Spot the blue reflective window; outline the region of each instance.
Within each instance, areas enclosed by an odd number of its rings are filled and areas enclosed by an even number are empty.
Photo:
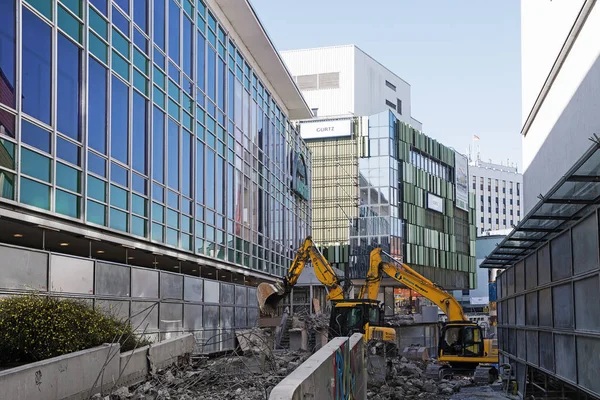
[[[124,186],[128,186],[128,170],[114,163],[111,163],[111,181],[119,184]]]
[[[215,71],[216,65],[216,54],[214,50],[211,46],[207,46],[208,50],[207,65],[208,74],[207,75],[207,94],[209,98],[215,101],[215,81],[216,75]]]
[[[113,7],[112,21],[115,26],[123,33],[128,37],[129,35],[129,22],[122,13],[115,8]]]
[[[89,61],[89,72],[88,117],[89,121],[88,126],[88,143],[90,147],[102,153],[106,153],[106,132],[107,128],[106,115],[107,108],[106,104],[107,98],[107,70],[90,56]]]
[[[169,69],[168,73],[170,78],[174,80],[175,82],[179,83],[180,79],[180,72],[178,68],[171,62],[169,62]]]
[[[226,67],[224,62],[219,57],[218,62],[218,106],[221,110],[225,110],[226,88],[225,81],[226,83]]]
[[[168,189],[168,194],[167,205],[170,207],[178,209],[179,207],[179,196],[176,192],[169,190]]]
[[[50,187],[28,179],[22,177],[20,183],[21,181],[20,196],[20,201],[25,204],[32,205],[32,206],[49,210],[50,208]]]
[[[178,5],[174,0],[169,0],[169,57],[179,65],[180,61],[180,16],[181,10]]]
[[[204,145],[201,141],[197,140],[196,143],[196,197],[196,201],[203,204],[204,202]]]
[[[215,206],[215,173],[214,175],[215,167],[215,152],[208,148],[206,150],[206,171],[208,172],[205,177],[206,181],[205,182],[205,204],[207,207],[214,208]]]
[[[169,118],[168,125],[168,148],[167,146],[168,154],[167,160],[168,164],[167,166],[168,186],[178,191],[179,187],[179,127],[173,120]]]
[[[56,212],[75,218],[80,218],[81,206],[80,197],[57,189],[56,194]]]
[[[148,52],[148,41],[144,35],[137,29],[134,29],[134,41],[135,45],[139,47],[143,52],[147,54]]]
[[[80,91],[81,73],[81,49],[63,35],[59,33],[58,38],[58,71],[57,94],[57,127],[58,131],[76,140],[80,141],[81,113],[80,107],[81,99]]]
[[[23,142],[34,147],[43,151],[50,153],[51,141],[50,133],[44,129],[25,120],[22,120],[21,129],[21,138]]]
[[[80,147],[69,141],[57,136],[57,157],[64,160],[76,165],[80,166]]]
[[[90,0],[91,4],[92,4],[101,12],[105,15],[107,15],[107,1],[105,0]]]
[[[132,189],[137,192],[142,194],[147,195],[147,180],[140,176],[140,175],[133,173],[132,176]]]
[[[152,161],[153,169],[153,179],[164,184],[164,113],[158,108],[154,106],[153,115],[153,157]]]
[[[134,0],[134,22],[145,32],[147,32],[147,19],[148,0]]]
[[[182,186],[181,190],[182,194],[191,197],[192,177],[192,148],[193,144],[192,141],[193,137],[187,130],[183,129],[182,132]]]
[[[88,167],[89,171],[106,178],[106,160],[92,152],[88,152]]]
[[[227,194],[227,217],[233,219],[234,217],[234,205],[235,207],[234,200],[234,169],[233,165],[229,164],[228,165]]]
[[[165,63],[165,57],[162,52],[161,52],[156,48],[154,48],[154,62],[164,70],[166,70]]]
[[[215,181],[216,183],[215,187],[216,191],[216,211],[222,214],[224,213],[224,195],[223,191],[225,182],[224,181],[224,159],[220,157],[216,157]]]
[[[211,12],[208,12],[208,24],[211,29],[216,32],[217,28],[216,25],[217,27],[216,21]]]
[[[129,0],[113,0],[113,2],[120,6],[125,12],[125,13],[129,14]]]
[[[111,156],[116,159],[125,163],[128,163],[128,103],[129,92],[127,87],[118,77],[112,76],[112,83],[111,128]]]
[[[203,92],[205,89],[205,48],[206,46],[204,37],[198,30],[197,39],[197,73],[198,75],[196,81],[199,87]]]
[[[52,175],[50,159],[36,152],[34,152],[25,148],[21,148],[21,172],[25,174],[47,182],[51,182]]]
[[[88,222],[90,222],[101,225],[106,225],[106,207],[93,201],[88,200],[87,205],[87,218]]]
[[[152,196],[154,200],[165,203],[164,202],[164,188],[161,186],[155,183],[153,183],[152,188]]]
[[[15,26],[16,14],[15,1],[0,1],[0,74],[5,80],[7,87],[0,98],[0,102],[14,109],[16,108],[15,101],[16,57],[16,45]]]
[[[192,22],[188,18],[184,16],[183,21],[183,72],[192,78],[193,64],[192,66],[193,58],[193,31]]]
[[[127,232],[128,222],[128,216],[125,212],[111,208],[110,211],[110,228],[116,229],[122,231]]]
[[[133,105],[133,136],[132,138],[135,148],[132,154],[133,158],[133,169],[143,174],[147,174],[147,114],[147,102],[145,98],[136,92],[134,92]]]
[[[50,125],[51,121],[51,84],[52,80],[51,69],[51,48],[52,50],[51,30],[50,26],[45,23],[31,12],[23,7],[22,18],[23,44],[22,67],[23,76],[22,77],[22,106],[24,112]]]
[[[154,0],[154,41],[163,51],[165,48],[165,4],[164,0]]]
[[[234,95],[235,83],[235,77],[233,73],[234,72],[229,71],[228,76],[228,106],[227,113],[230,119],[233,119],[234,113],[235,93]]]

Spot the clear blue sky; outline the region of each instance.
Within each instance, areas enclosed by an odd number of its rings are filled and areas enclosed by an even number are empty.
[[[422,122],[425,133],[463,153],[472,142],[473,134],[480,136],[481,159],[506,162],[507,158],[521,166],[521,141],[520,4],[519,0],[505,0],[497,1],[475,0],[250,0],[278,50],[355,44],[412,85],[412,116]]]

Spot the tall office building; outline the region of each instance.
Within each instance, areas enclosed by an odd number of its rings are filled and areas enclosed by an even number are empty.
[[[511,363],[523,397],[537,397],[551,391],[570,398],[600,398],[600,382],[597,372],[600,368],[600,312],[599,216],[600,190],[600,142],[597,137],[600,120],[597,105],[600,100],[600,44],[597,39],[600,32],[600,6],[596,1],[586,0],[541,2],[524,0],[521,4],[523,143],[523,187],[524,215],[520,224],[492,252],[483,263],[483,267],[504,269],[497,279],[498,340],[501,364]]]
[[[475,207],[476,217],[477,235],[482,236],[486,232],[507,229],[511,229],[520,222],[522,214],[522,187],[523,177],[514,166],[507,166],[499,164],[484,162],[478,158],[469,162],[469,173],[471,184],[471,189],[475,194],[476,203]]]
[[[309,233],[311,217],[308,186],[311,171],[310,154],[290,120],[310,118],[311,112],[248,1],[202,0],[114,0],[38,1],[12,0],[0,2],[0,242],[14,245],[229,280],[270,279],[287,269],[299,242]]]

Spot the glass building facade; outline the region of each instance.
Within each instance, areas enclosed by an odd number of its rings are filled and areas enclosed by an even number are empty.
[[[455,152],[399,120],[389,111],[367,117],[359,117],[354,120],[352,135],[344,137],[308,140],[313,156],[313,228],[315,239],[325,255],[334,266],[346,270],[351,278],[360,280],[365,278],[369,265],[369,252],[376,247],[381,247],[393,257],[409,265],[446,288],[467,289],[475,285],[475,251],[474,198],[470,199],[469,212],[457,207],[455,197]],[[437,199],[437,207],[430,204],[428,198]],[[341,218],[342,223],[332,223],[334,217]]]
[[[298,243],[310,232],[311,214],[306,187],[300,185],[310,177],[310,153],[261,74],[208,5],[201,0],[14,0],[0,1],[0,202],[81,224],[185,252],[208,257],[266,273],[280,275],[288,268]]]

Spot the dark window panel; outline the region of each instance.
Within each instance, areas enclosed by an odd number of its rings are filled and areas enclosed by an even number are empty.
[[[111,122],[111,156],[116,159],[124,163],[128,164],[128,118],[129,114],[128,111],[129,95],[128,86],[123,83],[118,77],[112,76],[112,83]]]
[[[148,133],[147,124],[147,100],[141,95],[134,91],[133,106],[133,137],[132,137],[135,149],[132,153],[133,159],[133,169],[145,175],[147,174],[148,163],[147,162]]]
[[[25,143],[47,153],[51,153],[51,133],[40,127],[25,120],[22,120],[21,127],[21,140]]]
[[[184,16],[183,21],[183,70],[186,75],[192,78],[193,64],[193,27],[192,23],[188,18]]]
[[[207,85],[206,83],[207,90],[207,94],[211,100],[216,101],[216,88],[215,84],[216,76],[216,54],[214,50],[211,46],[207,46],[208,50],[207,65],[208,74],[207,75]]]
[[[169,56],[178,66],[180,63],[180,16],[181,10],[177,4],[174,0],[169,0]]]
[[[122,13],[115,8],[113,6],[112,20],[113,24],[127,37],[129,36],[129,21],[124,17]]]
[[[164,113],[154,106],[153,119],[153,169],[153,179],[161,183],[164,183],[164,164],[165,166],[164,157]]]
[[[58,71],[57,94],[57,130],[77,141],[81,141],[81,110],[80,106],[81,102],[81,49],[64,36],[58,33]],[[94,96],[97,94],[93,93],[90,95]]]
[[[204,202],[204,145],[199,139],[196,143],[196,202],[203,204]]]
[[[144,32],[148,31],[147,27],[148,13],[148,0],[134,0],[134,21]]]
[[[0,4],[0,103],[4,104],[14,109],[16,108],[15,101],[16,58],[16,45],[15,26],[16,14],[15,1],[2,1]],[[0,114],[0,124],[5,123]],[[14,137],[14,121],[11,132]]]
[[[22,103],[23,111],[49,125],[51,124],[51,84],[52,80],[51,71],[51,29],[52,28],[24,7],[22,15],[23,33],[23,50]]]
[[[165,48],[165,0],[154,0],[154,41],[163,51]]]
[[[179,156],[180,152],[179,145],[179,126],[173,120],[169,118],[168,127],[167,166],[168,186],[173,189],[179,190]]]
[[[192,170],[193,166],[192,161],[192,156],[193,136],[186,130],[182,128],[182,186],[181,190],[182,194],[191,198],[192,178]]]
[[[106,154],[106,133],[107,129],[106,114],[107,108],[106,104],[107,100],[107,71],[102,65],[90,57],[89,60],[89,82],[88,105],[88,143],[90,147],[102,153]]]

